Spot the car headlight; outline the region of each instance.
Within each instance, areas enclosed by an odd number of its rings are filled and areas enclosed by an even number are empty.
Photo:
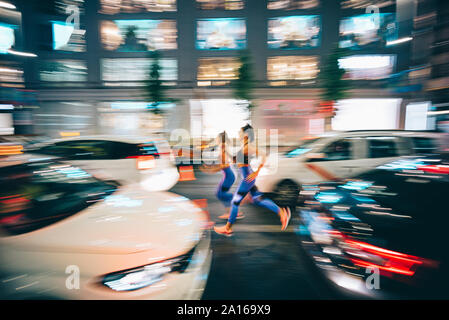
[[[196,247],[196,245],[194,248],[184,255],[165,261],[151,264],[141,267],[116,273],[112,273],[104,276],[101,282],[104,285],[115,291],[131,291],[150,286],[162,280],[165,275],[174,272],[179,272],[181,273],[185,271],[189,265]]]

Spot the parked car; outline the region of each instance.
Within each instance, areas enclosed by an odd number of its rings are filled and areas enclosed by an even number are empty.
[[[53,140],[49,142],[36,145],[24,150],[37,155],[47,155],[60,157],[63,161],[86,169],[99,175],[116,180],[123,184],[140,183],[143,188],[150,191],[167,191],[177,183],[179,176],[169,145],[165,140],[143,137],[121,136],[80,136],[71,138]]]
[[[0,170],[0,298],[5,299],[200,299],[209,273],[211,257],[209,232],[205,227],[207,217],[203,211],[186,198],[166,192],[147,192],[137,184],[119,186],[116,182],[97,179],[78,167],[49,160],[43,160],[10,165],[2,163]]]
[[[255,184],[261,192],[268,193],[278,204],[295,206],[298,196],[303,184],[332,180],[354,176],[400,156],[431,153],[437,151],[439,134],[428,132],[399,131],[359,131],[335,132],[310,140],[298,147],[281,154],[273,154],[268,157],[265,167],[261,170]]]
[[[449,252],[445,249],[448,243],[447,234],[447,227],[449,223],[448,203],[445,197],[449,190],[449,155],[436,155],[429,157],[402,158],[342,182],[328,182],[315,185],[304,186],[303,203],[299,211],[300,222],[298,229],[303,247],[310,255],[325,277],[344,291],[354,293],[359,297],[440,299],[449,297],[447,272],[449,271]]]

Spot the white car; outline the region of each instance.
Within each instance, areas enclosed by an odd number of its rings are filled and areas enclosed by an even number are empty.
[[[362,173],[400,156],[430,153],[438,149],[439,135],[435,133],[419,131],[415,132],[409,131],[360,131],[334,132],[315,139],[309,140],[300,146],[282,154],[271,154],[268,158],[266,164],[261,170],[256,182],[256,186],[260,191],[268,194],[281,205],[295,205],[303,184],[314,183],[348,177]]]
[[[24,150],[33,153],[60,157],[63,161],[67,161],[71,164],[85,169],[102,177],[107,177],[118,181],[123,184],[139,182],[144,189],[150,191],[163,191],[168,190],[176,184],[179,178],[179,174],[170,148],[166,140],[145,137],[123,136],[80,136],[71,138],[54,140]]]
[[[204,227],[207,219],[206,214],[186,198],[166,192],[146,192],[137,184],[118,187],[115,183],[94,178],[87,172],[73,166],[48,160],[49,161],[32,162],[0,168],[0,299],[199,299],[202,295],[210,268],[211,256],[209,231]]]

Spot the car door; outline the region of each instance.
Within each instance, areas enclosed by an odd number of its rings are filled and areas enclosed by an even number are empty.
[[[349,138],[340,138],[342,139],[335,140],[326,145],[319,151],[320,157],[318,158],[311,158],[307,160],[305,164],[307,168],[313,172],[319,179],[318,181],[334,180],[346,177],[352,172],[350,168],[357,166],[357,162],[359,158],[360,148],[359,139]]]
[[[363,156],[359,160],[356,167],[352,168],[350,176],[360,174],[366,171],[371,170],[385,163],[392,161],[398,157],[406,154],[410,151],[407,147],[407,140],[399,136],[385,135],[374,136],[366,136],[361,139],[363,152]]]

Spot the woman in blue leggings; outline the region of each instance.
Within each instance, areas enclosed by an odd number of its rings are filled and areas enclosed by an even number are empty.
[[[219,166],[223,174],[223,178],[217,188],[216,197],[222,202],[225,207],[227,212],[219,217],[221,219],[228,219],[230,215],[229,210],[231,206],[231,202],[233,195],[230,190],[235,181],[235,176],[233,171],[231,168],[232,157],[228,151],[227,147],[229,140],[225,131],[218,135],[217,139],[217,143],[219,147],[220,153],[220,162]],[[240,211],[236,218],[240,219],[244,217]]]
[[[234,159],[238,166],[242,176],[242,180],[236,192],[233,196],[231,202],[231,211],[226,225],[219,227],[214,227],[214,230],[219,234],[229,236],[233,235],[232,226],[236,221],[240,204],[247,194],[250,193],[254,204],[258,205],[278,214],[280,218],[282,226],[281,230],[285,230],[287,227],[291,217],[290,209],[286,208],[280,208],[272,201],[268,199],[263,199],[262,194],[257,189],[255,185],[255,180],[265,161],[265,156],[263,156],[263,160],[258,169],[254,173],[251,169],[249,162],[250,158],[254,155],[259,155],[258,149],[250,144],[254,141],[254,133],[253,129],[249,124],[240,129],[240,138],[242,142],[242,147],[235,159]]]

